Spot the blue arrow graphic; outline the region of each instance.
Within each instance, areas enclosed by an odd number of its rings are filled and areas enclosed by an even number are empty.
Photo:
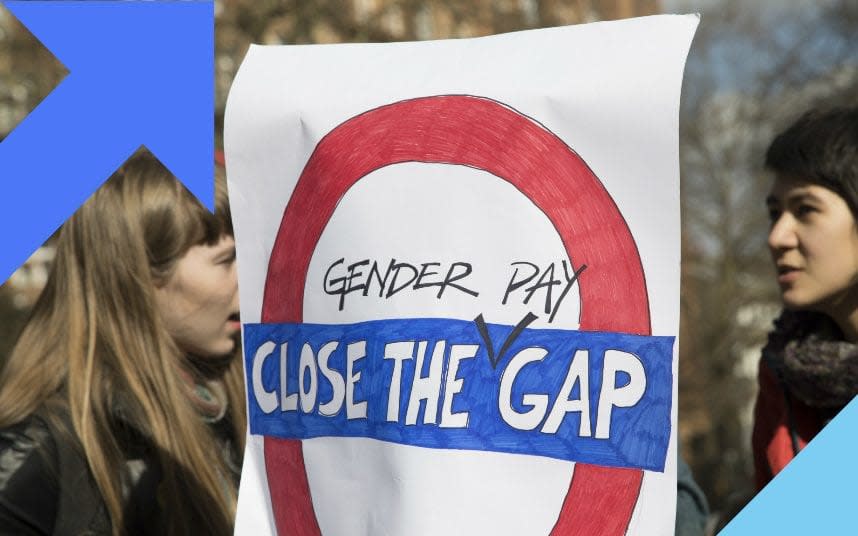
[[[856,534],[855,508],[856,486],[858,482],[858,458],[856,458],[855,431],[858,427],[858,398],[856,398],[812,440],[788,466],[755,497],[719,535],[724,536],[739,536],[765,534],[793,535],[840,534]]]
[[[0,200],[0,243],[3,249],[0,277],[4,280],[118,168],[141,145],[148,147],[210,209],[213,204],[214,20],[213,0],[170,2],[130,1],[37,1],[5,0],[4,5],[63,63],[70,73],[0,144],[0,180],[6,193]]]

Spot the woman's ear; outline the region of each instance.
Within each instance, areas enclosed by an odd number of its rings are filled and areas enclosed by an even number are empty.
[[[150,269],[152,282],[156,289],[163,289],[169,282],[173,273],[171,262],[170,270],[164,267],[153,267]]]
[[[166,281],[160,283],[156,282],[153,294],[158,313],[162,316],[165,311],[170,307],[170,292],[168,291]]]

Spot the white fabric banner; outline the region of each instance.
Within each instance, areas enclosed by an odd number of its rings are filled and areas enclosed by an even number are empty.
[[[237,246],[250,425],[239,499],[236,533],[343,536],[673,534],[676,496],[676,387],[680,257],[678,113],[682,71],[698,17],[668,15],[459,40],[409,43],[250,47],[227,100],[225,134],[227,173]]]

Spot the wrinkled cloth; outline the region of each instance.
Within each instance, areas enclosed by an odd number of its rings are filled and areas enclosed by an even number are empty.
[[[87,534],[101,535],[112,533],[107,510],[78,444],[69,440],[53,421],[34,415],[20,423],[0,431],[0,535],[72,535]],[[128,519],[128,530],[138,530],[140,534],[147,534],[144,520],[153,513],[143,511],[141,519]],[[140,477],[154,469],[150,466],[137,473],[137,484],[146,484],[152,479]],[[134,485],[135,495],[154,494],[155,488],[137,491]],[[132,467],[139,458],[133,457],[128,460]]]

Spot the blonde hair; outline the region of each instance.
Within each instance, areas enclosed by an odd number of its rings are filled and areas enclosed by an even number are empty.
[[[194,244],[216,243],[221,236],[232,233],[223,180],[216,184],[217,212],[211,215],[150,153],[138,152],[121,168],[68,220],[59,233],[54,268],[0,377],[0,428],[12,425],[53,404],[67,405],[73,429],[108,511],[115,535],[123,533],[123,453],[117,430],[116,416],[150,441],[162,474],[157,497],[170,533],[230,534],[237,495],[222,451],[211,430],[194,407],[179,373],[181,368],[201,380],[221,380],[225,388],[236,448],[242,453],[245,424],[241,359],[228,359],[203,367],[180,351],[166,330],[156,305],[154,288],[171,274],[177,260]]]

